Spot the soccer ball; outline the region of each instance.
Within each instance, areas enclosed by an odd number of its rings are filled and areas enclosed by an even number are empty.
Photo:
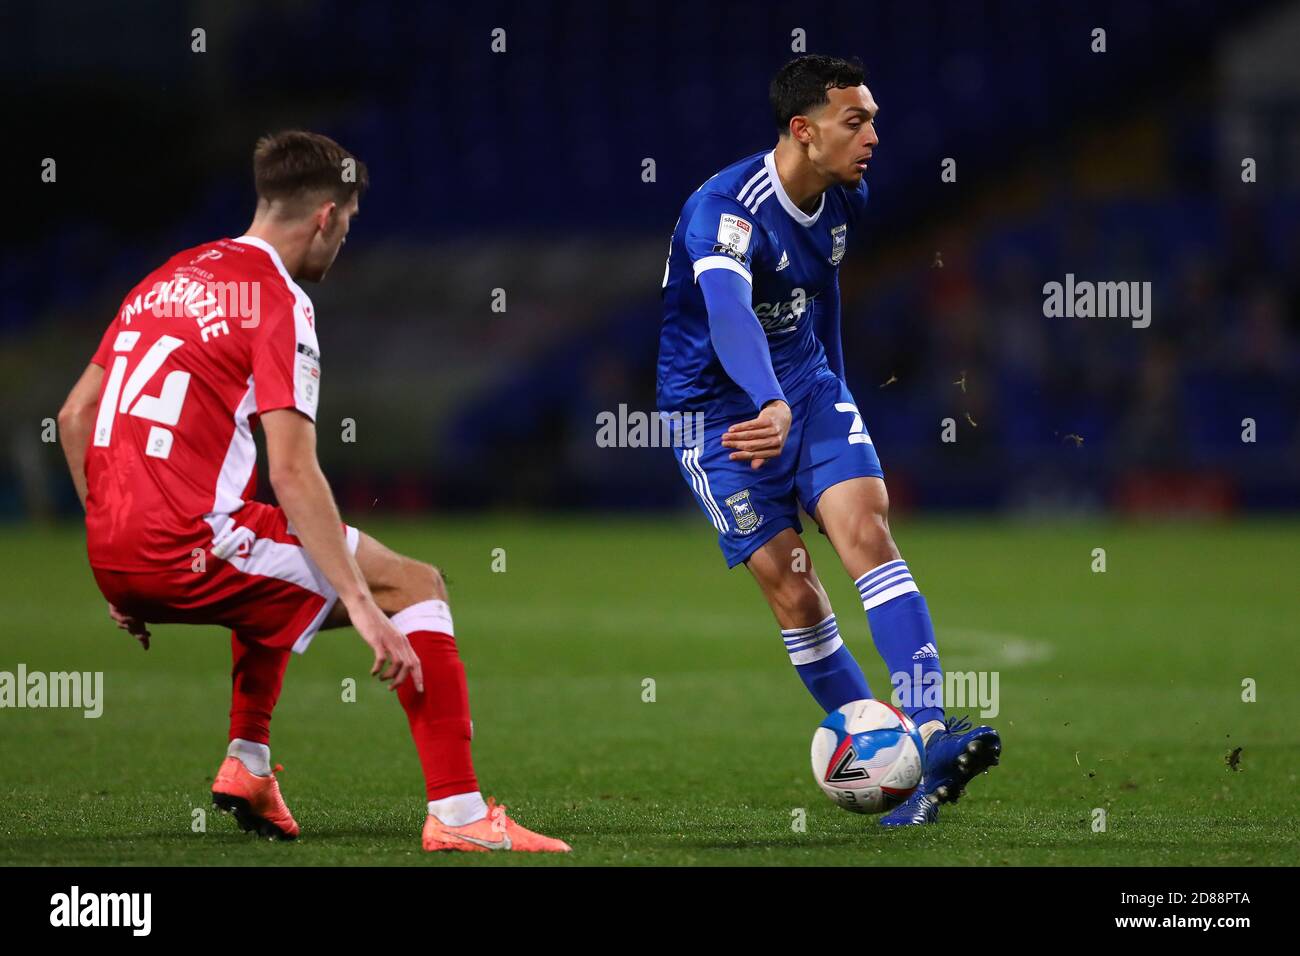
[[[881,701],[865,699],[851,702],[828,714],[812,736],[811,757],[813,774],[819,786],[839,806],[858,813],[880,813],[906,800],[920,783],[923,767],[923,745],[920,733],[913,721],[899,710]]]

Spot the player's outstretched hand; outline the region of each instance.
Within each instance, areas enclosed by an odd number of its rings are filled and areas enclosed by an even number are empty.
[[[734,461],[751,461],[751,468],[758,469],[766,459],[778,457],[782,452],[792,421],[791,407],[785,402],[779,400],[766,404],[755,419],[732,425],[722,437],[721,444],[733,450],[729,457]]]
[[[139,619],[124,613],[117,609],[112,603],[108,604],[110,618],[116,623],[119,628],[125,630],[138,640],[144,650],[148,650],[150,646],[150,640],[151,634],[147,627],[146,623]]]
[[[424,688],[421,664],[406,635],[394,627],[389,618],[370,599],[363,607],[355,610],[349,609],[351,622],[363,639],[374,650],[375,658],[370,673],[389,683],[389,689],[394,690],[407,679],[411,679],[417,692],[423,693]]]

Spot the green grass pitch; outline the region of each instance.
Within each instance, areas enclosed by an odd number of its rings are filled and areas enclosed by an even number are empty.
[[[931,608],[946,669],[998,671],[1004,759],[933,826],[891,833],[831,805],[811,780],[807,748],[820,714],[785,658],[774,622],[744,570],[726,571],[706,526],[697,519],[579,520],[503,517],[480,520],[360,523],[386,543],[447,569],[460,647],[469,672],[479,780],[525,824],[568,840],[576,852],[564,858],[506,854],[422,854],[423,785],[401,708],[367,673],[368,652],[351,629],[324,633],[290,667],[273,726],[273,758],[285,764],[281,787],[304,832],[292,845],[255,840],[210,808],[207,793],[225,747],[229,636],[218,628],[157,627],[147,654],[108,621],[88,569],[79,528],[7,528],[0,566],[0,670],[104,671],[104,712],[97,720],[72,710],[0,709],[0,862],[8,864],[819,865],[1213,865],[1293,863],[1300,855],[1295,793],[1300,766],[1295,523],[1071,524],[897,519],[894,531]],[[845,635],[878,694],[889,688],[853,588],[823,538],[809,542]],[[1106,573],[1092,572],[1093,548],[1106,549]],[[206,832],[193,832],[194,808],[207,808]],[[1244,678],[1257,682],[1257,702],[1242,702]],[[342,681],[356,679],[357,701],[343,702]],[[1094,807],[1107,811],[1106,832],[1093,832]],[[506,572],[492,571],[494,548],[505,549]],[[644,680],[654,680],[654,702],[643,701]],[[1238,771],[1224,759],[1241,746]]]

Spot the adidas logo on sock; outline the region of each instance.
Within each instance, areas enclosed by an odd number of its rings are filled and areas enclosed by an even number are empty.
[[[937,649],[933,643],[927,642],[922,648],[912,655],[912,659],[915,660],[926,658],[938,658]]]

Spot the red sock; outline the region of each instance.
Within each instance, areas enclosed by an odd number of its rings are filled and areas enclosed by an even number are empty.
[[[451,633],[451,619],[444,601],[425,601],[393,616],[393,624],[405,633],[421,662],[425,692],[418,693],[409,677],[396,691],[406,713],[425,778],[427,800],[434,800],[479,790],[470,754],[471,723],[465,671]]]
[[[232,649],[233,657],[232,680],[233,687],[229,739],[239,738],[262,744],[269,744],[269,726],[272,714],[280,693],[290,651],[270,648],[240,639],[237,633],[232,630]]]

